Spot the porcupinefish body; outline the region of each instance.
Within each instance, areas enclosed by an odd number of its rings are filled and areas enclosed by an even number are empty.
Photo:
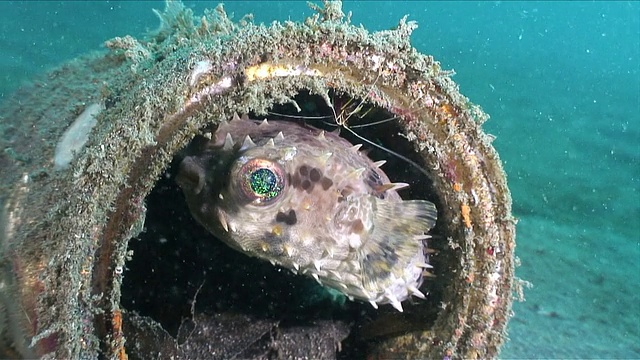
[[[401,302],[411,295],[425,297],[418,289],[422,282],[422,273],[427,264],[424,251],[428,231],[436,224],[436,207],[426,200],[402,200],[396,190],[407,184],[392,183],[380,167],[383,162],[374,162],[356,147],[336,134],[284,121],[256,121],[235,117],[232,121],[222,123],[209,141],[187,155],[181,162],[177,181],[183,190],[191,212],[198,222],[230,246],[248,255],[260,258],[314,278],[323,285],[338,290],[350,298],[368,301],[374,306],[389,303],[402,312]]]

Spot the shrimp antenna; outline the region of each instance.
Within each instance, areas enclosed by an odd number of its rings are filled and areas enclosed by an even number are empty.
[[[364,124],[356,125],[351,126],[352,129],[358,128],[362,128],[366,127],[373,126],[381,124],[392,121],[398,119],[398,117],[397,116],[393,116],[385,119],[372,122]]]
[[[335,120],[337,124],[359,139],[370,145],[375,147],[392,155],[408,163],[418,170],[422,174],[429,178],[430,176],[423,167],[407,157],[372,141],[360,135],[346,125],[349,118],[360,110],[365,102],[366,97],[360,101],[355,110],[349,112],[345,118],[342,110],[339,117],[333,104],[329,104]],[[364,124],[367,125],[379,124],[399,118],[398,116],[393,116],[391,118],[375,122],[371,124]],[[372,85],[372,88],[376,83],[380,75],[379,73]],[[352,97],[349,102],[353,100]]]
[[[348,127],[342,127],[359,139],[367,143],[372,146],[373,146],[390,154],[408,163],[414,167],[429,179],[430,176],[423,167],[407,157],[403,155],[376,143],[360,135]]]
[[[286,118],[299,119],[319,120],[331,118],[331,116],[330,115],[320,116],[306,116],[292,115],[281,113],[270,111],[269,110],[269,114],[270,114]]]

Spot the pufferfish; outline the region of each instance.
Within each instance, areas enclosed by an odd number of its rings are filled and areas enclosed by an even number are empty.
[[[313,278],[322,285],[340,291],[352,300],[356,299],[368,302],[375,308],[380,304],[389,304],[402,312],[402,302],[412,295],[421,298],[426,297],[420,290],[424,268],[429,268],[425,254],[425,240],[436,221],[437,211],[434,204],[425,200],[403,200],[396,191],[409,185],[402,183],[392,183],[380,168],[385,161],[374,162],[355,146],[336,134],[286,121],[256,121],[235,116],[233,120],[220,124],[210,139],[183,158],[176,180],[184,192],[191,213],[207,230],[233,248],[247,255],[259,258]]]

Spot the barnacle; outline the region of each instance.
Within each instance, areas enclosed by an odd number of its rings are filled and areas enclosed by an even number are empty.
[[[511,215],[511,200],[499,158],[479,126],[488,117],[459,93],[456,85],[431,57],[417,52],[408,41],[414,24],[403,19],[395,30],[370,33],[347,23],[338,2],[328,2],[303,23],[261,25],[232,23],[220,7],[195,21],[191,12],[177,2],[168,2],[160,31],[145,41],[111,40],[109,54],[93,54],[59,68],[48,78],[49,88],[27,87],[14,95],[21,100],[3,103],[0,114],[11,121],[0,135],[1,199],[0,237],[2,256],[0,302],[15,305],[0,307],[0,333],[5,353],[29,357],[51,354],[57,358],[149,356],[160,352],[165,356],[206,357],[213,346],[219,357],[259,357],[276,350],[280,356],[409,358],[494,357],[505,338],[504,330],[509,317],[513,282],[514,219]],[[313,122],[328,131],[340,128],[342,136],[369,149],[371,158],[388,160],[384,170],[397,182],[409,182],[408,197],[433,201],[440,212],[429,245],[431,266],[423,289],[427,297],[406,305],[404,313],[339,300],[310,282],[237,253],[214,241],[201,241],[209,236],[193,222],[174,180],[176,165],[185,146],[199,146],[221,122],[237,114]],[[77,103],[104,104],[97,125],[90,129],[88,140],[72,150],[73,157],[55,172],[55,149],[78,112]],[[269,173],[249,177],[246,190],[268,197],[277,195]],[[130,50],[144,50],[133,59]],[[275,226],[264,232],[279,233]]]

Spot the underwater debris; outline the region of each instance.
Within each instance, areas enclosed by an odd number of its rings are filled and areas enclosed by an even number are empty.
[[[2,151],[0,241],[2,253],[0,299],[0,349],[5,356],[72,358],[142,358],[164,354],[235,356],[226,345],[240,343],[248,357],[309,353],[321,345],[324,358],[494,358],[504,340],[514,286],[515,221],[511,214],[511,199],[500,160],[480,126],[488,116],[459,93],[456,85],[433,58],[411,48],[409,35],[416,25],[403,19],[395,30],[370,33],[349,24],[338,2],[327,2],[304,22],[264,25],[231,21],[220,7],[197,18],[179,2],[169,1],[158,32],[147,38],[116,41],[107,53],[89,55],[56,69],[47,88],[28,86],[16,94],[21,100],[2,103],[0,116],[12,122],[0,136]],[[403,302],[403,314],[385,305],[375,310],[368,304],[345,302],[310,281],[227,248],[195,223],[175,180],[186,150],[203,146],[222,122],[237,114],[248,114],[255,119],[282,113],[283,119],[320,127],[348,129],[339,134],[353,143],[363,136],[373,161],[387,160],[385,171],[392,181],[410,183],[405,197],[434,203],[439,215],[426,251],[432,266],[419,290],[426,298]],[[56,161],[56,146],[63,144],[70,119],[77,118],[77,103],[104,104],[97,123],[69,160]],[[293,222],[291,213],[282,213],[283,222]],[[209,333],[215,341],[207,343],[200,333]],[[312,123],[312,118],[328,119],[329,124]],[[207,332],[222,325],[225,331]],[[401,155],[392,157],[382,149]]]

